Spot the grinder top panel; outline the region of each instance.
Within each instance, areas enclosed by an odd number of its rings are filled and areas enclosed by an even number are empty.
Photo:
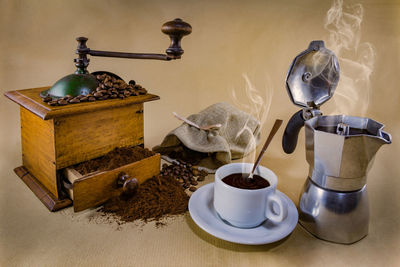
[[[336,55],[330,50],[324,47],[324,41],[312,41],[307,49],[298,55],[293,61],[289,69],[286,80],[286,84],[287,90],[292,102],[296,105],[303,107],[317,108],[332,97],[339,80],[340,71],[338,61]]]

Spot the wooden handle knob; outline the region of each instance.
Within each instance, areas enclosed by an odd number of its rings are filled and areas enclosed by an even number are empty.
[[[136,193],[139,186],[138,180],[136,178],[132,178],[127,174],[123,172],[121,172],[118,176],[116,181],[118,187],[122,187],[122,194],[126,196],[132,196]]]
[[[171,57],[175,59],[179,59],[184,52],[184,51],[181,47],[181,41],[182,37],[191,33],[192,29],[191,25],[185,22],[181,19],[177,18],[177,19],[167,22],[163,24],[161,29],[163,33],[168,34],[171,40],[171,42],[170,47],[166,50],[166,54]]]

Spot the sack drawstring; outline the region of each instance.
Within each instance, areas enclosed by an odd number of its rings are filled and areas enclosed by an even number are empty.
[[[222,125],[221,124],[217,124],[204,126],[200,126],[193,122],[179,115],[175,112],[172,112],[175,117],[180,120],[183,121],[189,125],[190,125],[200,130],[211,131],[211,130],[215,130],[219,129]]]

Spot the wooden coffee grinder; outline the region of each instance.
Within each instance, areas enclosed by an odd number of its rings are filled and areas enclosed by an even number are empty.
[[[76,52],[79,56],[74,61],[77,68],[75,73],[62,78],[51,87],[37,88],[12,91],[7,92],[5,96],[20,105],[22,156],[23,165],[14,169],[16,173],[50,211],[56,211],[74,203],[74,210],[78,211],[98,205],[122,191],[117,181],[119,174],[126,173],[142,182],[151,176],[159,174],[160,168],[160,154],[111,170],[82,176],[67,167],[102,156],[117,147],[140,145],[144,145],[144,132],[143,103],[159,99],[156,95],[147,93],[122,99],[117,98],[91,102],[83,102],[74,104],[50,106],[42,101],[42,97],[50,97],[55,100],[70,96],[86,95],[95,90],[99,84],[94,75],[104,73],[119,78],[116,74],[105,72],[95,72],[91,74],[87,71],[89,60],[87,55],[96,56],[142,59],[170,60],[179,59],[183,53],[180,43],[182,37],[191,33],[191,26],[179,18],[165,23],[162,27],[162,32],[170,36],[171,44],[164,54],[148,54],[115,52],[92,50],[86,46],[87,38],[83,37],[77,38],[78,44]],[[65,182],[66,172],[70,177],[72,171],[73,181]]]

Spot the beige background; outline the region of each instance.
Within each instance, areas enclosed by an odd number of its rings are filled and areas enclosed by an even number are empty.
[[[161,1],[52,1],[42,0],[8,1],[0,0],[0,93],[10,90],[52,85],[59,78],[74,71],[73,61],[77,35],[89,37],[88,46],[92,49],[140,52],[164,52],[170,42],[160,31],[162,23],[179,16],[192,24],[193,33],[183,40],[184,55],[182,59],[174,62],[144,61],[120,59],[91,58],[90,71],[107,70],[118,74],[127,80],[134,79],[153,93],[161,96],[161,100],[145,105],[145,141],[147,148],[156,145],[169,130],[180,124],[171,114],[172,110],[186,116],[219,101],[233,102],[232,89],[236,90],[243,105],[248,101],[243,92],[246,84],[242,74],[246,73],[253,84],[262,94],[273,95],[271,108],[265,123],[264,138],[276,117],[286,120],[299,109],[290,102],[284,86],[286,72],[293,58],[314,39],[326,39],[329,34],[322,24],[332,2],[318,0],[296,1],[185,1],[181,0]],[[0,172],[0,263],[5,266],[23,265],[28,266],[99,266],[103,265],[134,266],[241,265],[354,266],[365,265],[396,266],[400,263],[400,182],[399,178],[400,100],[399,86],[400,60],[400,1],[361,1],[364,9],[360,43],[370,42],[376,51],[375,63],[370,79],[370,91],[365,84],[352,89],[352,102],[342,101],[339,93],[321,109],[327,114],[336,112],[369,117],[383,123],[394,138],[393,144],[382,147],[369,174],[368,182],[371,214],[370,231],[368,237],[351,246],[338,245],[315,239],[298,226],[290,237],[279,243],[263,246],[242,246],[218,240],[199,229],[188,215],[169,221],[169,225],[157,230],[153,224],[142,226],[130,224],[117,231],[115,226],[88,221],[89,212],[74,215],[70,208],[57,213],[49,213],[11,170],[21,164],[20,147],[19,113],[17,105],[3,97],[0,98]],[[302,131],[298,148],[292,156],[282,153],[279,137],[275,140],[263,161],[264,165],[276,172],[279,178],[278,188],[296,202],[308,170],[304,150],[304,134]],[[340,83],[336,92],[347,94],[346,87]],[[349,54],[346,59],[357,60],[358,56]],[[353,70],[349,77],[357,77],[359,71]]]

